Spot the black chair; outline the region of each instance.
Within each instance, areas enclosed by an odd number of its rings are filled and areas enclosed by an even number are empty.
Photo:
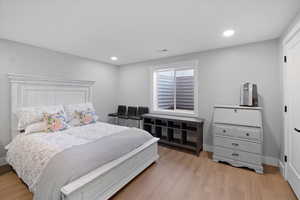
[[[119,105],[118,108],[117,113],[111,113],[107,115],[110,117],[115,117],[122,116],[126,116],[127,108],[127,106],[125,105]]]
[[[124,119],[131,119],[131,117],[136,116],[137,112],[137,107],[129,106],[127,111],[127,115],[120,115],[117,117]]]
[[[147,107],[138,107],[137,111],[135,116],[133,116],[133,115],[129,117],[129,119],[136,120],[138,120],[139,121],[138,126],[140,129],[140,122],[142,119],[142,115],[148,113],[149,113],[149,108]]]
[[[138,108],[137,107],[129,106],[128,109],[128,113],[127,114],[128,118],[132,119],[130,118],[137,116]]]
[[[149,108],[147,107],[139,107],[138,110],[138,117],[139,115],[142,119],[142,115],[145,114],[149,113]]]

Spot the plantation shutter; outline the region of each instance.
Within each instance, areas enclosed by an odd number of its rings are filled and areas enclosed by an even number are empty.
[[[194,76],[189,73],[189,74],[186,75],[176,76],[176,109],[185,110],[194,110]]]
[[[173,110],[174,108],[174,99],[175,91],[174,72],[172,71],[161,71],[163,72],[158,72],[157,77],[157,105],[159,109]]]
[[[164,110],[183,110],[194,111],[194,69],[189,69],[179,70],[169,69],[171,70],[157,71],[156,85],[157,107]]]

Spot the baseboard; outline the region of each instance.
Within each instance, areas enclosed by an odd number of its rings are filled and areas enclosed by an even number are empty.
[[[274,166],[279,167],[279,159],[277,158],[266,156],[263,157],[263,162],[264,164]]]
[[[214,150],[212,145],[203,144],[203,150],[207,152],[213,152]]]
[[[279,167],[279,159],[277,158],[266,156],[264,156],[263,159],[263,164],[274,166]],[[212,145],[204,144],[203,143],[203,147],[204,151],[211,152],[213,152],[213,147]]]
[[[286,175],[285,166],[284,161],[283,163],[280,159],[279,161],[279,169],[282,176],[282,178],[283,176],[285,180],[286,179]]]
[[[7,164],[6,159],[5,157],[0,157],[0,166],[6,165]]]

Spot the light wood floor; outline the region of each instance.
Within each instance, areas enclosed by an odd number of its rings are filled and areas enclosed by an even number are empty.
[[[283,180],[276,168],[270,167],[266,167],[266,172],[263,176],[246,169],[239,169],[223,164],[213,162],[210,157],[210,153],[201,152],[200,158],[187,153],[177,151],[163,147],[159,147],[160,160],[145,171],[114,196],[111,200],[206,200],[297,200],[287,182]],[[32,200],[32,195],[12,171],[0,176],[0,200]]]

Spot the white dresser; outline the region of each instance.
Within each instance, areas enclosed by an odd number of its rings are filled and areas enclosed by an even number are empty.
[[[263,173],[262,159],[263,141],[262,114],[262,108],[258,107],[225,106],[214,106],[213,129],[213,139],[214,149],[213,160],[218,162],[219,161],[224,161],[234,166],[239,167],[247,167],[253,169],[258,173]]]

